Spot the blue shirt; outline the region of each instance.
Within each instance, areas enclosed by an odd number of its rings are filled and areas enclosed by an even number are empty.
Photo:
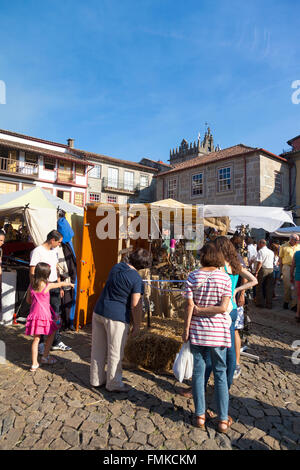
[[[131,301],[131,295],[135,293],[144,294],[144,285],[141,277],[135,269],[130,268],[128,264],[122,262],[115,265],[110,271],[108,279],[102,292],[96,304],[94,311],[98,314],[112,320],[130,323]]]
[[[296,251],[294,257],[295,255],[295,266],[296,268],[295,273],[295,281],[300,281],[300,251]]]

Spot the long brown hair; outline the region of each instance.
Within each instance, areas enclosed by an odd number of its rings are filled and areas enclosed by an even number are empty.
[[[40,285],[41,281],[47,283],[50,275],[51,269],[50,265],[46,263],[40,262],[36,265],[35,269],[33,282],[32,286],[33,290],[39,290]]]
[[[217,248],[214,242],[208,242],[203,246],[199,252],[200,262],[202,267],[215,267],[219,268],[224,266],[225,264],[225,258],[221,250],[217,250]]]
[[[221,251],[226,261],[230,264],[232,272],[233,275],[240,274],[240,273],[242,269],[242,266],[239,260],[237,252],[235,247],[231,241],[229,240],[224,236],[220,236],[216,238],[214,242],[216,246],[217,250]]]

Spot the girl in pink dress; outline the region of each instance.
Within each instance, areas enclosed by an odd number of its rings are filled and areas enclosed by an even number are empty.
[[[55,288],[66,287],[70,286],[74,288],[74,285],[68,282],[63,282],[49,283],[48,281],[51,269],[50,265],[41,262],[36,265],[35,269],[33,285],[29,287],[26,300],[31,305],[30,312],[27,318],[26,325],[26,335],[33,336],[32,349],[32,365],[30,370],[33,372],[37,370],[39,366],[38,359],[38,346],[41,335],[46,335],[47,339],[45,343],[44,353],[41,359],[42,364],[53,364],[57,362],[54,357],[49,357],[50,348],[51,348],[55,332],[58,328],[56,316],[50,305],[50,290]]]

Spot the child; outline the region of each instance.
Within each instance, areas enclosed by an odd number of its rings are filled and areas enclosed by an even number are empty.
[[[26,325],[26,335],[32,336],[34,337],[32,345],[32,365],[30,371],[33,372],[37,370],[39,366],[38,359],[38,346],[41,335],[48,335],[45,345],[44,353],[40,361],[44,364],[53,364],[57,362],[53,357],[49,357],[49,353],[54,337],[55,331],[59,328],[57,327],[55,314],[50,305],[50,290],[55,288],[66,287],[70,286],[74,288],[74,285],[68,282],[63,282],[49,283],[48,280],[50,275],[51,267],[47,263],[39,262],[35,268],[33,284],[28,289],[26,301],[31,305],[30,312],[27,318]]]

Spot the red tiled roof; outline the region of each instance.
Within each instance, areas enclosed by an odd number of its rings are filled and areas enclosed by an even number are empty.
[[[58,159],[71,161],[80,164],[87,165],[91,164],[87,160],[83,158],[81,159],[69,153],[65,153],[57,151],[47,149],[35,146],[25,144],[14,141],[0,139],[0,145],[8,148],[22,150],[26,152],[34,153],[52,158],[58,158]]]
[[[72,149],[76,154],[80,155],[84,155],[89,159],[93,159],[101,161],[106,161],[109,163],[120,165],[124,164],[138,169],[146,171],[147,170],[157,173],[159,171],[155,168],[146,166],[139,163],[134,162],[107,156],[105,155],[95,153],[77,149]]]
[[[173,169],[159,173],[157,177],[191,168],[208,164],[240,156],[251,154],[257,152],[263,152],[270,156],[271,156],[286,162],[287,160],[284,158],[274,154],[261,148],[255,148],[246,146],[243,144],[239,144],[234,146],[221,150],[193,158],[189,160],[179,163],[175,164]]]
[[[0,129],[0,133],[9,135],[15,137],[22,138],[33,141],[50,145],[53,145],[58,146],[64,148],[70,148],[65,144],[63,144],[34,137],[33,137],[18,133],[6,130]]]

